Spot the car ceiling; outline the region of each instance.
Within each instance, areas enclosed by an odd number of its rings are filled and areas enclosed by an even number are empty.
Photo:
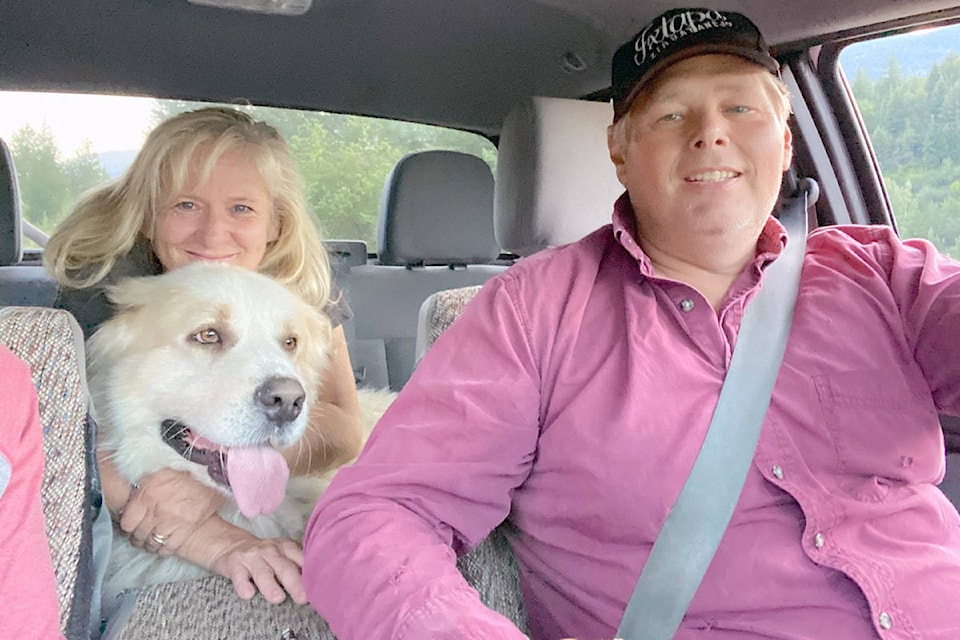
[[[683,2],[611,0],[314,0],[308,13],[296,17],[263,15],[191,5],[185,0],[10,0],[0,3],[0,85],[1,89],[114,92],[163,97],[236,101],[382,116],[454,126],[495,135],[509,108],[526,94],[565,97],[599,96],[609,86],[609,61],[614,50],[652,17]],[[733,0],[706,5],[743,12],[759,24],[769,43],[781,51],[818,41],[823,34],[854,33],[915,14],[957,11],[958,3],[935,0],[781,1]]]

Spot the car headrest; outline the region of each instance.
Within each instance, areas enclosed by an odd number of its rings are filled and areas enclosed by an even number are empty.
[[[366,264],[367,260],[367,248],[364,242],[356,240],[335,240],[325,240],[324,244],[331,259],[331,263],[348,267],[352,267]]]
[[[378,242],[379,262],[389,265],[455,265],[488,263],[500,256],[493,230],[493,204],[494,178],[489,166],[479,157],[455,151],[427,151],[408,155],[398,162],[387,178],[382,194],[379,213]]]
[[[514,107],[505,120],[499,142],[494,210],[495,232],[501,248],[519,255],[528,255],[545,248],[575,241],[610,221],[614,203],[624,190],[618,180],[608,152],[606,129],[612,121],[613,110],[609,103],[541,97],[531,97]]]
[[[12,265],[20,262],[22,258],[21,225],[19,190],[16,173],[11,153],[5,142],[0,139],[0,266]]]

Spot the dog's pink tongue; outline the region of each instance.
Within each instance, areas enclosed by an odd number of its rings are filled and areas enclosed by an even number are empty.
[[[231,447],[227,456],[227,473],[230,485],[242,514],[249,518],[272,513],[284,499],[286,486],[289,475],[289,469],[282,455],[271,447]]]

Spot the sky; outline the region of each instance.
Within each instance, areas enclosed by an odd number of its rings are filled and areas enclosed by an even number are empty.
[[[27,93],[0,91],[0,138],[9,141],[14,131],[26,123],[38,130],[46,124],[50,127],[58,141],[58,146],[62,154],[67,157],[71,156],[86,138],[91,140],[94,151],[98,153],[121,150],[135,150],[139,148],[149,127],[149,116],[155,100],[151,98],[108,96],[94,96],[67,94]]]

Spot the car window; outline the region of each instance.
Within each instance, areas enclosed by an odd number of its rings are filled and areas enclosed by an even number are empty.
[[[209,104],[138,97],[16,92],[0,92],[0,135],[10,146],[19,179],[24,220],[49,235],[84,191],[118,175],[129,165],[149,130],[167,116]],[[287,139],[303,175],[307,200],[327,239],[353,239],[366,241],[369,251],[376,251],[376,233],[379,199],[385,179],[396,162],[406,154],[424,150],[444,149],[467,152],[482,158],[495,168],[496,148],[488,139],[473,133],[420,124],[349,115],[266,107],[240,106],[257,118],[273,124]]]
[[[845,48],[839,58],[869,134],[900,235],[904,237],[923,237],[935,243],[942,252],[960,259],[960,24],[858,42]]]

